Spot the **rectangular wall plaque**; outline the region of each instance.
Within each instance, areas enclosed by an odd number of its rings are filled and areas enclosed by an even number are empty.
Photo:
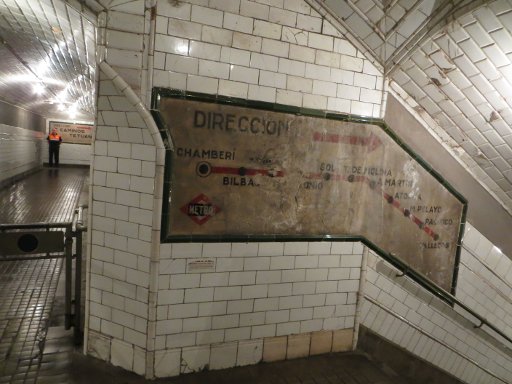
[[[82,144],[91,144],[92,140],[92,133],[93,125],[79,124],[66,123],[60,122],[53,122],[53,121],[49,123],[49,131],[51,131],[54,127],[62,137],[63,143]]]
[[[175,146],[170,164],[168,186],[169,203],[164,221],[168,240],[186,237],[199,241],[214,236],[291,236],[363,236],[383,250],[397,256],[445,289],[450,291],[457,251],[457,245],[465,203],[437,179],[403,148],[379,125],[308,116],[193,100],[161,97],[159,108]]]

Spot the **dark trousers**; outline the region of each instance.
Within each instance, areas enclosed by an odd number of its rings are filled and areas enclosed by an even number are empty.
[[[50,142],[49,149],[49,164],[51,167],[55,163],[56,166],[60,165],[59,164],[59,146],[57,145],[52,145]]]

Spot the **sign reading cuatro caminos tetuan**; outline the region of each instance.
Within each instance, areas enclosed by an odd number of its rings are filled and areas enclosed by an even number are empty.
[[[93,125],[82,124],[78,124],[59,122],[53,122],[53,121],[49,123],[49,131],[55,128],[62,137],[63,143],[82,144],[91,144],[92,140],[92,133]]]
[[[222,236],[294,236],[363,236],[382,250],[392,253],[445,289],[450,290],[455,262],[460,227],[465,204],[431,174],[378,125],[291,114],[224,104],[162,97],[159,106],[175,147],[172,155],[166,224],[167,240],[187,236],[200,241],[201,237]]]

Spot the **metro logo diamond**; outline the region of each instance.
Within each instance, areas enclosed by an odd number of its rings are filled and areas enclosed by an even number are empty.
[[[181,207],[181,211],[197,224],[201,225],[205,223],[212,217],[221,210],[218,206],[212,204],[209,198],[205,194],[200,194],[188,203]]]

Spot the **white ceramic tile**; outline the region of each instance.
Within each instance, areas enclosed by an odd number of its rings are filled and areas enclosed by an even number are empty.
[[[249,68],[244,67],[236,65],[231,65],[230,72],[230,80],[253,84],[258,84],[258,79],[259,72],[257,69]]]
[[[288,57],[289,53],[289,47],[290,47],[289,43],[274,40],[265,38],[263,38],[262,43],[261,52],[270,55],[281,57]]]
[[[189,40],[161,34],[155,34],[155,50],[162,52],[178,54],[183,55],[187,55],[189,51]]]
[[[263,340],[256,340],[252,341],[240,341],[238,345],[237,364],[235,365],[240,366],[251,365],[259,363],[262,359],[263,355]]]
[[[331,75],[330,68],[325,66],[322,66],[306,63],[305,71],[305,75],[306,77],[319,80],[330,81]]]
[[[234,367],[236,365],[237,353],[237,343],[226,343],[216,346],[212,346],[211,350],[210,361],[210,369],[222,369]]]
[[[231,257],[227,258],[217,258],[216,263],[216,271],[219,272],[238,271],[242,271],[243,269],[243,258],[236,258]]]
[[[166,350],[162,351],[155,351],[155,377],[164,377],[177,376],[180,372],[181,354],[180,350]]]
[[[248,33],[248,34],[252,33],[253,29],[254,22],[252,18],[242,16],[229,13],[224,14],[223,26],[225,29],[232,30],[244,33]]]
[[[199,6],[193,5],[191,12],[191,20],[200,24],[210,25],[217,27],[222,27],[223,16],[223,12],[217,10]]]
[[[255,285],[247,286],[242,287],[242,299],[246,299],[261,298],[267,297],[268,293],[268,285],[264,284],[259,284]]]
[[[221,47],[218,45],[196,41],[191,41],[190,44],[189,55],[193,57],[204,59],[217,61],[220,59]]]
[[[303,107],[321,110],[326,110],[327,108],[327,98],[326,96],[318,95],[309,95],[305,94],[303,98]]]
[[[201,24],[196,23],[183,20],[173,19],[169,19],[168,25],[167,34],[171,36],[182,37],[182,38],[198,40],[201,39],[201,34],[202,28]]]
[[[197,372],[201,371],[207,367],[209,363],[210,359],[210,346],[202,346],[200,347],[193,347],[183,348],[181,357],[182,359],[182,366],[181,373],[186,373]]]
[[[242,298],[242,289],[241,285],[236,287],[215,287],[214,296],[214,300],[216,301],[229,300],[238,300]]]
[[[297,22],[297,13],[293,12],[283,9],[280,7],[271,7],[269,14],[269,21],[282,25],[286,26],[295,27]]]
[[[333,37],[329,36],[325,36],[317,33],[309,33],[308,40],[308,46],[312,48],[319,49],[327,51],[332,51],[334,47],[334,41]]]
[[[240,14],[244,16],[252,17],[256,19],[263,20],[268,20],[270,7],[265,4],[260,4],[252,1],[246,0],[241,0],[240,7]],[[255,22],[257,21],[259,20],[255,20]]]
[[[230,65],[228,64],[216,62],[208,60],[199,60],[199,70],[198,74],[202,76],[212,77],[222,79],[228,79],[230,71]]]
[[[199,76],[188,75],[187,80],[187,90],[198,92],[202,92],[214,94],[218,92],[218,84],[219,80],[217,79]]]
[[[337,95],[337,87],[335,83],[317,80],[313,80],[313,93],[316,94],[331,97],[336,97]]]
[[[275,103],[276,97],[276,88],[249,84],[248,98],[252,100],[263,101],[271,103]]]
[[[257,272],[254,271],[250,272],[230,272],[229,275],[229,285],[233,286],[236,285],[251,285],[255,284],[256,277],[256,273]]]
[[[251,330],[251,338],[253,339],[257,339],[269,337],[272,337],[276,335],[276,325],[274,324],[271,324],[267,325],[261,325],[253,326]]]
[[[180,55],[172,54],[167,54],[165,60],[165,69],[170,70],[175,72],[195,74],[198,74],[199,60],[195,58]]]
[[[247,67],[250,65],[250,61],[251,55],[249,51],[231,48],[223,46],[221,49],[220,61],[231,64],[235,64]]]
[[[260,52],[262,44],[262,37],[236,32],[234,32],[233,37],[233,47],[245,50],[256,52]]]
[[[277,89],[276,96],[276,102],[280,104],[283,104],[295,106],[302,106],[302,93],[289,90],[287,90]]]

